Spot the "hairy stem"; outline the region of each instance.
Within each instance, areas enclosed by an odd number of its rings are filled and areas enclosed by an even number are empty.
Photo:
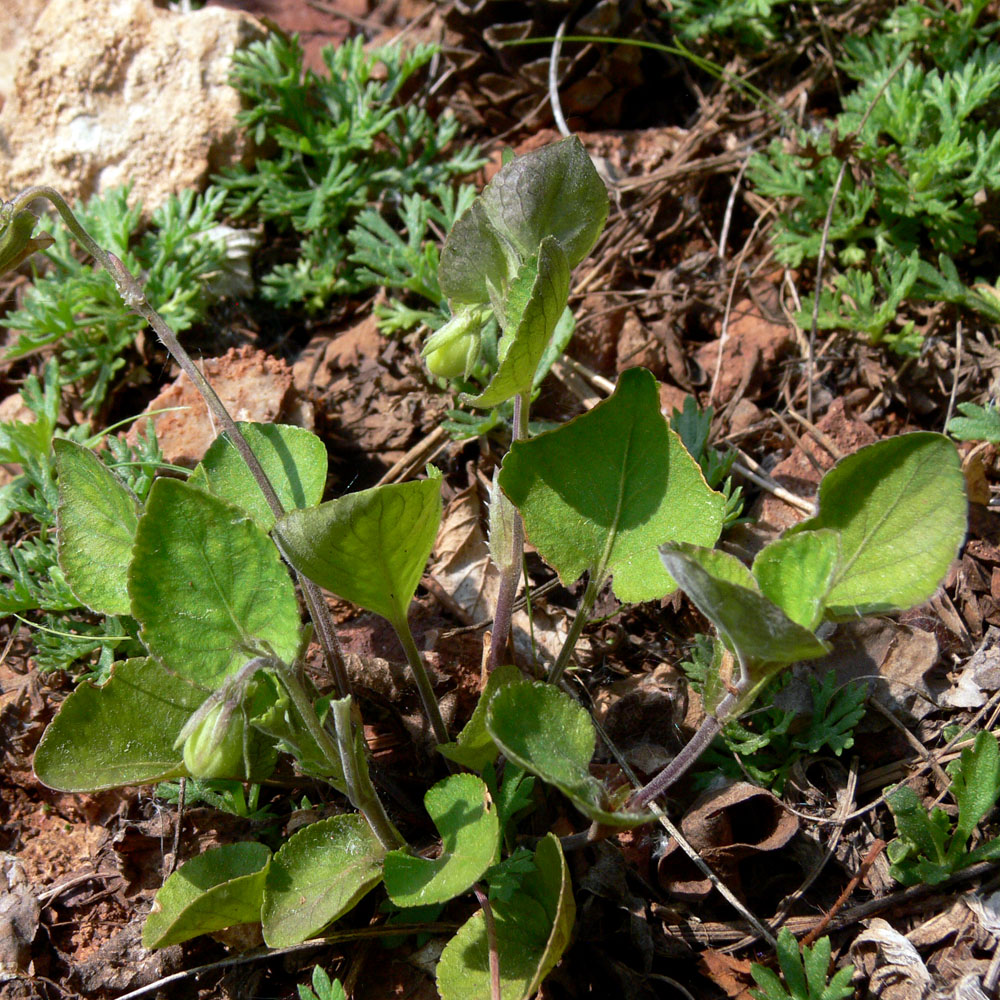
[[[14,212],[24,209],[35,199],[44,198],[55,207],[64,223],[78,241],[111,276],[124,303],[150,325],[161,342],[198,390],[216,419],[226,432],[253,476],[275,517],[282,517],[285,511],[272,484],[236,423],[209,382],[180,343],[176,335],[162,317],[150,304],[140,284],[117,257],[101,248],[79,222],[65,199],[53,188],[46,186],[34,186],[23,191],[13,200]],[[339,696],[350,694],[350,686],[344,661],[328,610],[318,587],[295,570]]]
[[[720,718],[725,720],[736,700],[736,696],[730,692],[719,704],[714,715],[708,715],[688,742],[674,758],[648,783],[630,798],[627,808],[638,810],[643,809],[660,796],[686,773],[707,749],[722,727]]]
[[[496,516],[507,520],[506,550],[496,559],[501,575],[486,671],[491,674],[500,663],[500,657],[504,655],[510,635],[512,611],[520,579],[523,557],[524,535],[523,521],[518,511],[500,492],[499,484],[495,475],[491,505],[497,504],[502,512]],[[529,398],[527,392],[516,396],[513,423],[513,441],[525,440],[527,436],[527,417]]]
[[[366,781],[353,749],[354,740],[349,697],[332,702],[331,706],[337,738],[336,743],[320,722],[311,699],[294,670],[283,664],[277,664],[277,670],[282,682],[307,730],[331,766],[342,770],[349,800],[363,815],[382,845],[389,851],[402,846],[402,839],[392,824],[370,781]],[[347,705],[346,712],[336,712],[336,706]],[[344,747],[350,748],[350,752],[345,753]]]
[[[483,913],[488,947],[488,954],[491,988],[491,1000],[502,1000],[499,960],[499,951],[494,918],[491,905],[487,894],[479,884],[474,884],[473,889]]]
[[[351,697],[331,701],[330,708],[337,737],[337,748],[352,801],[365,817],[379,841],[387,851],[408,846],[387,815],[371,781],[366,761],[363,759],[364,741],[360,738],[355,738],[353,721],[351,717]]]
[[[425,715],[431,726],[438,744],[449,742],[449,735],[440,711],[427,670],[416,644],[405,614],[399,621],[390,621],[401,643],[417,684]]]

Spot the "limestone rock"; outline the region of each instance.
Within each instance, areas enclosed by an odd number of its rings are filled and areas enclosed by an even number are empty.
[[[182,15],[155,8],[150,0],[50,0],[20,47],[13,91],[0,112],[0,190],[8,196],[36,182],[54,185],[72,202],[133,181],[133,195],[149,212],[181,188],[202,186],[211,174],[243,157],[247,152],[234,118],[240,107],[239,95],[226,83],[234,51],[265,35],[262,26],[248,15],[213,7]]]
[[[24,40],[35,21],[46,5],[47,0],[5,0],[0,7],[0,108],[9,99],[13,91],[14,78],[19,54]]]

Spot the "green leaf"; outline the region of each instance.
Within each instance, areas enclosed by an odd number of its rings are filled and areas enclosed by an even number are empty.
[[[216,688],[226,676],[236,672],[254,655],[272,655],[290,664],[296,657],[299,643],[299,615],[293,585],[273,543],[246,515],[227,503],[177,480],[160,478],[154,484],[147,499],[146,514],[140,521],[128,577],[133,616],[142,624],[142,638],[153,655],[174,672],[208,688]]]
[[[496,174],[481,196],[484,211],[492,226],[515,245],[522,261],[533,257],[546,237],[556,237],[565,252],[570,269],[576,267],[589,253],[603,229],[609,207],[607,190],[583,145],[575,135],[516,158]]]
[[[779,932],[777,947],[777,955],[790,995],[805,1000],[808,996],[807,987],[806,972],[798,943],[791,931],[786,927]]]
[[[157,893],[152,908],[143,928],[142,943],[145,948],[161,948],[235,925],[259,922],[270,853],[265,845],[247,842],[226,845],[209,850],[187,862],[169,877]]]
[[[310,824],[287,840],[273,857],[266,881],[262,915],[265,942],[272,948],[290,946],[318,935],[331,923],[353,908],[382,879],[382,863],[385,851],[363,817],[357,814],[344,814]]]
[[[468,400],[470,404],[483,409],[494,408],[519,393],[528,392],[532,387],[536,371],[565,308],[569,291],[570,269],[561,245],[552,237],[546,237],[538,248],[537,258],[523,265],[505,303],[508,313],[503,336],[498,345],[499,367],[485,390],[479,395]]]
[[[545,977],[558,962],[569,942],[575,915],[575,908],[568,871],[557,836],[549,833],[536,848],[534,859],[537,872],[524,881],[521,891],[508,901],[496,900],[493,905],[500,973],[502,1000],[525,1000],[535,994]],[[437,967],[437,984],[442,1000],[482,1000],[490,995],[489,950],[483,914],[479,911],[467,921],[445,947]]]
[[[275,525],[275,534],[292,564],[310,579],[340,597],[383,616],[393,623],[405,622],[407,610],[423,572],[435,540],[442,513],[440,473],[435,470],[426,480],[379,486],[342,497],[307,510],[291,511]]]
[[[509,664],[499,666],[490,676],[471,717],[455,741],[437,746],[437,751],[448,759],[478,773],[496,760],[498,750],[486,727],[486,712],[490,701],[497,690],[521,679],[521,671],[515,666]]]
[[[173,748],[175,740],[188,719],[204,700],[204,693],[186,681],[169,673],[151,658],[143,657],[115,663],[110,677],[101,688],[86,681],[64,700],[58,713],[45,732],[33,758],[36,776],[47,786],[63,791],[89,792],[129,785],[149,784],[185,774],[181,750]]]
[[[613,812],[607,791],[601,782],[589,774],[589,766],[596,747],[596,733],[588,713],[569,696],[552,685],[522,681],[501,688],[488,704],[486,725],[495,742],[509,759],[557,788],[591,819],[614,826],[635,826],[650,820],[650,814]]]
[[[567,585],[587,571],[597,577],[612,572],[614,593],[625,602],[659,599],[677,587],[657,557],[656,546],[673,539],[711,544],[719,537],[725,498],[709,489],[701,472],[661,413],[655,379],[645,369],[632,369],[621,374],[616,392],[588,413],[527,441],[514,443],[503,464],[498,481],[524,518],[527,536]]]
[[[959,806],[959,814],[954,837],[964,848],[977,825],[994,807],[1000,794],[1000,749],[995,735],[988,731],[980,731],[976,736],[973,746],[964,748],[959,759],[948,766],[952,778],[951,793]]]
[[[845,618],[909,608],[931,597],[944,577],[966,534],[967,505],[959,457],[954,445],[941,434],[919,432],[885,440],[862,449],[839,462],[822,480],[819,491],[819,514],[795,527],[790,533],[831,527],[841,533],[841,560],[826,604],[828,617]]]
[[[323,442],[314,434],[300,427],[288,425],[252,423],[238,423],[252,451],[260,461],[285,510],[315,506],[321,500],[327,477],[327,453]],[[205,488],[216,497],[225,500],[249,514],[262,530],[269,532],[274,526],[275,518],[254,478],[227,435],[223,434],[216,438],[188,480],[190,484]]]
[[[948,433],[960,440],[980,440],[1000,443],[1000,408],[992,404],[985,407],[970,403],[959,403],[958,409],[962,415],[949,421],[947,427]]]
[[[679,543],[671,543],[660,548],[661,556],[666,566],[695,605],[716,627],[744,664],[784,664],[824,655],[830,648],[808,629],[796,623],[779,607],[760,593],[756,581],[739,560],[727,553]]]
[[[454,224],[441,251],[438,279],[442,292],[450,301],[465,304],[484,304],[490,301],[490,289],[501,289],[506,283],[509,272],[508,263],[501,241],[486,214],[481,198],[477,198],[470,207]]]
[[[59,564],[74,594],[89,608],[107,615],[129,614],[130,606],[127,585],[127,571],[141,510],[136,498],[90,449],[65,439],[55,439],[53,445],[58,476],[59,502],[57,511]]]
[[[946,859],[946,842],[951,824],[943,810],[937,809],[929,814],[919,796],[909,786],[901,785],[892,790],[885,799],[892,812],[900,838],[912,844],[920,855],[934,862],[941,863]],[[900,877],[893,872],[893,877]]]
[[[758,554],[753,563],[752,572],[763,595],[783,610],[792,621],[812,631],[820,623],[839,558],[839,537],[835,531],[824,530],[797,533],[770,543]]]
[[[468,890],[494,862],[498,850],[500,833],[497,813],[484,781],[472,774],[456,774],[434,785],[424,797],[425,806],[442,838],[442,853],[433,860],[413,856],[404,850],[391,851],[385,856],[384,878],[387,892],[395,904],[406,907],[445,902]]]

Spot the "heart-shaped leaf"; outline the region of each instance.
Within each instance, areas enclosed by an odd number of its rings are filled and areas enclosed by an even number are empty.
[[[292,581],[272,541],[253,521],[230,504],[177,480],[161,478],[153,484],[138,530],[128,577],[133,616],[142,624],[142,637],[151,653],[172,671],[208,688],[215,688],[228,675],[236,672],[254,655],[271,654],[286,662],[293,662],[299,646],[299,614]]]
[[[64,700],[58,713],[45,731],[34,757],[35,773],[45,785],[63,791],[90,792],[130,785],[150,784],[185,774],[181,749],[174,749],[174,742],[187,720],[204,700],[204,692],[177,676],[169,673],[152,658],[142,657],[115,663],[110,677],[100,688],[86,681]]]
[[[840,532],[841,558],[827,602],[827,616],[838,619],[909,608],[931,597],[946,574],[964,538],[967,521],[967,504],[959,456],[953,444],[941,434],[921,432],[884,440],[846,457],[827,473],[819,487],[819,514],[795,527],[792,532],[831,528]]]
[[[310,507],[320,503],[325,486],[328,466],[326,448],[317,436],[304,428],[288,425],[253,423],[238,423],[251,451],[256,455],[286,510]],[[188,480],[189,484],[202,488],[248,513],[262,530],[268,532],[274,527],[275,517],[248,468],[227,435],[223,434],[216,438]]]
[[[724,498],[708,487],[699,468],[661,414],[655,379],[646,369],[632,369],[621,374],[616,392],[588,413],[527,441],[513,443],[499,475],[500,486],[522,513],[528,538],[568,586],[585,571],[599,577],[612,572],[614,593],[625,602],[659,599],[677,587],[657,556],[656,547],[670,539],[712,545],[721,531]]]
[[[131,551],[141,512],[141,505],[112,471],[89,449],[68,440],[55,439],[53,445],[58,476],[59,501],[57,510],[58,526],[57,540],[59,564],[74,594],[89,608],[107,615],[130,614],[130,602],[127,587],[127,572]]]
[[[406,614],[430,554],[442,514],[440,473],[434,470],[426,480],[379,486],[345,496],[310,509],[290,512],[275,525],[275,535],[293,565],[307,577],[342,598],[385,617],[394,624],[405,623]]]
[[[569,696],[553,685],[522,681],[502,687],[489,702],[486,725],[494,741],[509,759],[557,788],[592,820],[618,827],[630,827],[651,821],[651,814],[613,811],[609,795],[603,784],[590,774],[589,766],[596,747],[596,733],[589,714]]]
[[[570,270],[562,247],[553,237],[546,237],[539,247],[537,257],[523,265],[512,287],[506,303],[508,311],[503,335],[498,345],[499,367],[487,387],[480,395],[469,399],[470,404],[480,408],[492,408],[519,394],[530,390],[541,359],[566,306],[569,289]]]
[[[667,568],[693,603],[716,627],[746,665],[778,663],[783,664],[824,655],[830,647],[807,629],[793,621],[783,610],[760,593],[756,580],[737,558],[724,552],[678,543],[671,543],[660,548],[661,556]]]
[[[448,299],[456,303],[481,305],[491,302],[491,289],[499,290],[506,284],[510,271],[501,241],[486,214],[481,198],[477,198],[470,207],[453,225],[441,253],[438,277],[441,290]]]
[[[499,962],[502,1000],[526,1000],[535,994],[546,976],[558,962],[569,942],[575,915],[575,908],[567,866],[557,837],[549,832],[534,852],[535,873],[523,883],[522,889],[508,901],[497,900],[492,904]],[[473,915],[446,945],[436,970],[438,990],[443,1000],[480,1000],[491,995],[488,942],[483,913]]]
[[[478,772],[496,760],[498,749],[486,727],[486,715],[489,702],[497,690],[507,685],[521,680],[521,671],[515,666],[509,664],[499,666],[490,676],[471,717],[455,741],[437,746],[437,751],[451,761]]]
[[[384,879],[388,895],[398,906],[409,907],[445,902],[468,890],[494,862],[499,844],[499,825],[496,810],[483,780],[471,774],[457,774],[437,783],[424,796],[425,807],[442,837],[442,853],[434,859],[417,858],[403,850],[391,851],[385,856]]]
[[[331,923],[354,907],[362,897],[381,881],[384,850],[364,818],[357,814],[345,814],[312,823],[289,838],[274,856],[267,875],[262,916],[265,942],[271,947],[290,946],[318,935]]]
[[[145,948],[160,948],[232,926],[259,922],[270,853],[265,845],[250,842],[231,844],[211,849],[185,863],[167,879],[155,896],[153,906],[143,928],[142,943]]]

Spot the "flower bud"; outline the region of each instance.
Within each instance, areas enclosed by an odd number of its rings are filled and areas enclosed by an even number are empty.
[[[455,314],[451,320],[428,338],[422,353],[428,369],[432,374],[443,378],[468,377],[479,356],[481,337],[487,311],[479,307],[465,307]]]
[[[21,210],[8,220],[0,233],[0,275],[17,268],[32,253],[45,249],[53,244],[53,238],[47,234],[32,238],[32,233],[38,220],[34,214],[27,210]]]
[[[220,701],[210,709],[184,741],[183,758],[185,766],[192,777],[204,779],[223,778],[241,778],[244,773],[244,740],[245,724],[240,710],[226,712],[227,704]]]

